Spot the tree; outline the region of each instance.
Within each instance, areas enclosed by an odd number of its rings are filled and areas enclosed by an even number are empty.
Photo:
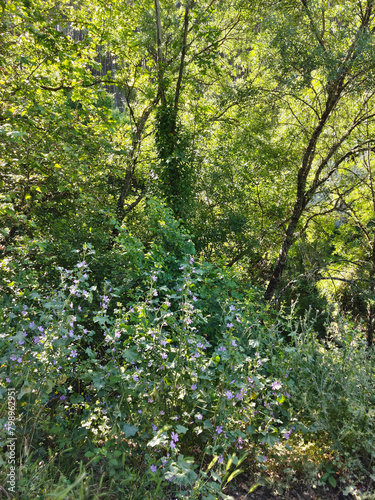
[[[289,129],[297,130],[301,136],[299,164],[295,179],[295,199],[281,246],[265,295],[266,300],[272,299],[285,268],[288,253],[296,238],[296,233],[303,215],[319,189],[326,183],[348,157],[360,154],[368,142],[365,138],[359,142],[352,140],[353,132],[364,122],[373,119],[371,90],[372,84],[370,75],[374,68],[373,46],[374,5],[372,1],[347,3],[344,8],[340,6],[331,6],[326,2],[310,2],[302,0],[299,6],[283,2],[273,8],[268,20],[273,30],[271,45],[277,55],[276,67],[284,79],[271,92],[276,99],[286,99],[287,105],[285,112],[292,124]],[[360,96],[366,88],[369,92],[364,96]]]

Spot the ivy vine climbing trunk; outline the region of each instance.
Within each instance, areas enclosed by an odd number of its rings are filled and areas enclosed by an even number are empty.
[[[187,48],[187,39],[189,24],[190,0],[186,2],[185,8],[183,29],[176,87],[173,92],[168,86],[164,77],[165,63],[162,47],[162,34],[161,11],[159,0],[155,0],[157,43],[157,58],[159,91],[161,102],[157,112],[156,146],[160,163],[160,170],[161,190],[168,204],[177,218],[184,217],[188,204],[191,182],[187,159],[188,144],[178,118],[179,106]]]

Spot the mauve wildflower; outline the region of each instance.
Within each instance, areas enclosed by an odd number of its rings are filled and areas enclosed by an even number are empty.
[[[226,391],[225,396],[228,397],[226,398],[230,400],[234,398],[234,396],[232,392],[230,391]]]
[[[74,358],[77,357],[77,350],[72,350],[71,352],[71,356]]]
[[[10,378],[6,378],[6,381],[7,383],[11,383],[11,379]]]
[[[241,323],[241,319],[237,316],[236,317],[237,322]]]
[[[226,350],[227,349],[223,346],[220,346],[218,349],[219,352],[225,352]]]
[[[115,333],[115,337],[118,338],[122,337],[121,336],[121,333],[117,331]]]
[[[22,361],[22,357],[18,357],[17,360],[18,363],[21,363]]]
[[[10,357],[11,360],[14,361],[18,358],[17,357],[15,354],[12,354]]]
[[[178,442],[179,438],[178,440],[178,434],[173,431],[171,435],[171,438],[174,442]]]
[[[63,401],[66,399],[66,396],[62,395],[61,397],[60,395],[60,400]]]
[[[167,299],[166,304],[169,308],[171,305],[171,304]]]
[[[193,391],[197,389],[197,384],[196,383],[192,385],[191,388]]]
[[[218,459],[218,463],[221,464],[223,464],[224,460],[222,455],[219,455]]]
[[[155,433],[157,431],[158,427],[156,425],[152,425],[152,429]]]
[[[155,473],[157,469],[157,466],[155,465],[151,465],[150,468],[151,472]]]
[[[198,420],[202,420],[203,417],[200,413],[196,415],[196,417]]]
[[[24,340],[22,340],[18,341],[19,346],[20,345],[23,345],[24,344]]]
[[[33,320],[32,323],[31,321],[29,325],[30,329],[31,329],[35,328],[35,324]]]
[[[137,374],[133,374],[132,379],[133,377],[133,380],[137,382],[139,379],[138,375]]]
[[[223,430],[223,426],[217,426],[216,428],[216,432],[217,434],[221,434]]]
[[[240,437],[239,436],[235,445],[236,448],[238,449],[242,449],[243,447],[243,439]]]
[[[232,340],[232,346],[236,347],[237,345],[237,344],[236,340]]]
[[[235,308],[232,304],[229,309],[230,311],[234,311],[235,309]]]
[[[158,293],[156,289],[154,292],[154,296],[158,296]]]
[[[24,310],[20,313],[24,316],[27,315],[27,311]]]
[[[194,302],[198,301],[197,297],[196,297],[194,294],[192,298]]]
[[[227,328],[232,328],[234,326],[233,323],[227,323],[226,327],[227,325]]]
[[[176,446],[176,445],[174,441],[172,441],[170,442],[170,446],[173,450]]]
[[[161,356],[163,359],[167,359],[168,355],[167,354],[163,352],[161,355]]]
[[[73,303],[71,301],[70,306],[70,308],[73,309],[74,307]]]

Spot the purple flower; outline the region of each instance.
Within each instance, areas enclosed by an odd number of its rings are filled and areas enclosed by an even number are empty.
[[[42,332],[44,331],[44,328],[41,326],[39,326],[38,329],[41,333]]]
[[[235,445],[236,448],[238,449],[242,449],[243,447],[243,439],[240,437],[239,436]]]
[[[122,337],[121,336],[121,333],[117,331],[115,333],[115,337],[118,338]]]
[[[194,392],[197,388],[197,384],[195,382],[191,387],[191,388]]]
[[[203,417],[200,413],[196,415],[196,417],[198,420],[202,420]]]
[[[237,345],[237,344],[236,340],[232,340],[232,346],[236,347]]]
[[[150,468],[151,472],[154,473],[156,472],[157,468],[157,466],[155,465],[151,465]]]
[[[20,345],[23,345],[24,344],[24,340],[22,340],[18,341],[19,346]]]
[[[77,350],[72,350],[71,353],[71,357],[75,358],[77,355]]]
[[[152,425],[152,429],[155,433],[157,431],[158,427],[156,425]]]
[[[22,361],[22,357],[18,357],[17,360],[18,363],[21,363]]]
[[[171,441],[170,444],[170,446],[172,449],[176,448],[176,445],[174,441]]]
[[[226,350],[227,349],[223,346],[220,346],[218,349],[219,352],[225,352]]]
[[[217,426],[216,428],[216,432],[217,434],[221,434],[223,430],[223,426]]]
[[[171,438],[174,442],[178,442],[179,438],[178,440],[178,434],[173,431],[171,435]]]
[[[139,379],[138,375],[136,374],[135,373],[132,377],[135,382],[137,382]]]
[[[223,464],[224,460],[222,455],[219,455],[218,459],[218,463],[221,464]]]
[[[62,395],[61,397],[60,395],[60,400],[63,401],[66,399],[66,396]]]
[[[151,279],[155,282],[157,281],[157,276],[153,275],[152,277],[151,275]]]
[[[230,391],[226,391],[225,396],[226,394],[227,399],[231,400],[232,398],[233,400],[234,396],[232,392]]]
[[[11,383],[11,379],[10,378],[6,378],[6,381],[7,383]]]
[[[17,357],[15,354],[12,354],[10,357],[11,360],[14,361],[18,358]]]
[[[233,323],[227,323],[226,327],[227,325],[227,328],[232,328],[234,326]]]
[[[194,294],[192,298],[195,303],[197,300],[198,300],[196,296]]]
[[[230,311],[234,311],[235,309],[235,308],[232,304],[229,309]]]
[[[161,356],[163,359],[167,359],[168,355],[167,354],[163,352],[161,355]]]

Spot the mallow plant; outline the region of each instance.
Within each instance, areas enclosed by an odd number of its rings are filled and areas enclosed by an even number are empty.
[[[83,460],[105,472],[107,478],[120,481],[128,464],[136,465],[147,474],[156,494],[166,487],[177,497],[200,498],[226,498],[223,489],[248,464],[266,462],[267,452],[289,429],[288,399],[282,381],[269,377],[266,359],[241,342],[247,321],[243,303],[228,297],[221,305],[221,317],[214,339],[205,337],[205,326],[208,320],[200,290],[203,282],[207,291],[206,268],[195,261],[191,253],[183,254],[178,263],[178,272],[169,280],[165,263],[150,257],[143,269],[143,276],[129,298],[123,299],[120,289],[107,281],[99,286],[91,284],[89,261],[94,252],[88,245],[73,270],[60,269],[61,279],[59,286],[45,294],[15,288],[2,317],[0,400],[2,404],[1,422],[2,444],[5,452],[8,427],[6,411],[7,387],[15,387],[17,394],[16,424],[18,464],[31,459],[42,461],[53,452],[65,457],[62,467],[67,475],[74,470],[74,463]],[[19,481],[26,480],[19,467]]]

